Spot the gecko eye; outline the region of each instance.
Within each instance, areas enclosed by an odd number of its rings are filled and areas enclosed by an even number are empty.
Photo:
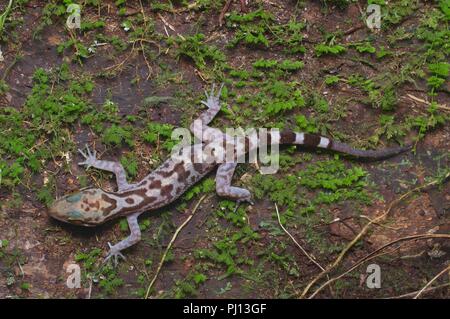
[[[77,193],[67,195],[55,201],[48,210],[48,215],[58,220],[73,224],[87,226],[94,226],[103,222],[105,218],[102,218],[102,194],[104,194],[104,190],[91,188],[80,191]]]

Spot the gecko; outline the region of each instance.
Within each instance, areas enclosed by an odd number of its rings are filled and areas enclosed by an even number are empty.
[[[142,213],[158,209],[173,202],[194,184],[198,182],[206,175],[216,169],[215,185],[217,195],[233,200],[239,203],[246,202],[253,204],[250,191],[244,188],[233,186],[231,181],[238,162],[218,162],[214,157],[200,163],[196,159],[200,145],[200,152],[212,143],[228,143],[229,136],[218,129],[208,126],[221,109],[220,97],[223,85],[216,90],[213,84],[210,92],[205,92],[206,99],[200,102],[208,108],[190,125],[190,130],[195,137],[199,138],[203,142],[182,147],[180,153],[188,147],[191,151],[191,158],[172,156],[140,181],[136,183],[128,183],[125,170],[119,162],[102,160],[97,159],[97,152],[88,148],[78,150],[84,159],[79,165],[84,166],[88,169],[92,167],[113,173],[116,179],[117,191],[109,191],[98,188],[86,188],[74,194],[68,194],[54,201],[48,210],[48,215],[60,221],[72,224],[91,227],[99,225],[116,218],[126,217],[131,235],[113,245],[108,242],[109,250],[104,261],[112,259],[116,265],[120,258],[126,259],[121,252],[139,242],[141,238],[141,233],[138,222],[138,218]],[[310,148],[319,148],[346,154],[359,158],[378,160],[387,158],[401,153],[411,148],[411,146],[403,146],[374,150],[366,150],[356,149],[346,144],[318,135],[287,130],[267,132],[267,141],[269,145],[280,144],[303,145]],[[245,139],[246,151],[259,146]]]

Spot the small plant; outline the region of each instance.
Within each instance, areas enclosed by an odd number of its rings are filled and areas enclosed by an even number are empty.
[[[427,80],[427,84],[431,89],[431,94],[435,94],[433,93],[438,89],[446,82],[446,78],[448,77],[450,68],[450,64],[446,62],[437,62],[439,63],[434,63],[428,64],[428,68],[432,74]]]
[[[142,137],[145,142],[155,145],[159,146],[161,144],[165,150],[170,151],[177,142],[171,139],[173,128],[173,126],[169,124],[163,124],[155,122],[151,122],[147,124],[146,130],[142,131]]]
[[[129,146],[134,146],[133,133],[133,127],[129,125],[121,126],[115,125],[117,124],[112,124],[110,127],[106,128],[102,135],[102,141],[106,144],[114,146],[119,146],[125,143]]]
[[[325,39],[324,43],[321,43],[314,46],[315,53],[317,57],[319,57],[325,55],[338,55],[346,52],[346,47],[342,45],[336,43],[336,35],[327,33],[326,35],[325,33]]]
[[[76,254],[75,255],[74,260],[75,258],[75,262],[79,262],[82,263],[87,272],[93,270],[95,263],[99,260],[97,259],[101,256],[102,250],[99,248],[94,248],[90,252],[84,253],[86,252],[80,252]]]
[[[334,85],[338,83],[340,79],[339,76],[333,75],[327,75],[325,78],[325,84],[330,86]]]
[[[299,131],[303,132],[314,133],[318,133],[319,130],[318,129],[317,125],[314,120],[307,119],[304,115],[299,115],[295,117],[295,120]]]
[[[130,177],[134,177],[137,175],[138,171],[138,166],[137,159],[134,153],[129,153],[124,156],[123,155],[120,161],[126,171]]]
[[[268,101],[265,107],[265,113],[268,115],[274,115],[286,111],[291,110],[297,107],[301,107],[305,105],[305,101],[302,93],[299,89],[295,89],[295,83],[288,83],[280,81],[276,81],[270,85],[266,87],[266,91],[272,96],[272,99]]]
[[[214,46],[210,46],[204,43],[205,38],[204,34],[199,33],[192,36],[187,37],[183,37],[172,38],[171,43],[175,43],[179,46],[176,50],[177,54],[177,57],[184,56],[189,58],[193,60],[195,64],[200,70],[204,70],[207,66],[207,62],[211,62],[215,64],[219,64],[225,61],[225,55],[219,49]]]
[[[370,42],[362,42],[360,43],[353,43],[348,46],[355,48],[359,53],[375,53],[376,51],[375,47],[372,46]]]
[[[337,44],[332,45],[326,44],[319,44],[314,47],[316,55],[317,56],[319,57],[323,55],[337,55],[346,52],[346,48],[344,46]]]
[[[256,46],[261,45],[267,47],[269,46],[269,40],[265,35],[269,31],[268,24],[273,20],[273,16],[269,13],[261,9],[242,15],[233,12],[227,19],[227,26],[233,28],[237,29],[234,39],[230,42],[230,46],[234,46],[241,42],[250,45]]]

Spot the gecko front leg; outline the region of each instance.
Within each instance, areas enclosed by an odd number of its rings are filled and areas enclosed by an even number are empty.
[[[208,125],[214,118],[220,110],[220,97],[224,84],[222,84],[216,92],[215,88],[215,84],[213,84],[209,93],[206,90],[205,93],[206,101],[201,101],[201,103],[205,105],[208,109],[208,110],[202,113],[199,118],[201,121],[203,125]]]
[[[231,182],[237,163],[224,163],[219,166],[217,170],[216,179],[216,191],[218,195],[224,197],[229,198],[235,200],[238,204],[242,202],[248,202],[253,205],[253,203],[251,200],[251,194],[249,190],[242,188],[231,186]]]
[[[224,85],[223,83],[217,91],[215,89],[215,84],[213,84],[210,92],[205,91],[206,101],[201,101],[208,109],[201,114],[190,126],[190,130],[198,140],[205,142],[215,140],[223,135],[221,131],[217,129],[209,127],[208,125],[214,118],[220,110],[220,97],[222,89]]]
[[[118,162],[109,161],[96,159],[97,152],[94,149],[92,152],[86,144],[86,149],[84,153],[81,149],[78,150],[81,155],[85,158],[85,161],[77,163],[80,165],[85,165],[87,170],[92,167],[114,173],[115,174],[119,192],[120,191],[123,191],[133,186],[127,182],[126,178],[126,174],[124,169],[122,165]]]
[[[108,254],[104,260],[105,264],[109,259],[113,258],[114,265],[117,266],[119,257],[125,259],[124,255],[120,252],[123,250],[130,247],[140,241],[141,237],[141,233],[138,222],[138,217],[141,213],[134,213],[134,214],[127,216],[127,220],[130,231],[130,235],[125,239],[114,245],[112,245],[108,242],[110,249]]]

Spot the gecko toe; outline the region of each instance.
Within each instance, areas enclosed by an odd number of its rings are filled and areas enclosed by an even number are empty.
[[[88,156],[81,150],[83,149],[78,149],[78,151],[83,157],[87,158]]]
[[[222,82],[219,89],[217,93],[217,97],[220,97],[221,94],[224,86],[225,84],[226,83]]]
[[[124,260],[126,260],[126,257],[119,251],[121,250],[114,248],[116,247],[109,242],[108,241],[108,245],[110,249],[108,253],[103,262],[104,263],[109,262],[107,261],[112,260],[114,267],[118,267],[117,266],[121,257]]]

